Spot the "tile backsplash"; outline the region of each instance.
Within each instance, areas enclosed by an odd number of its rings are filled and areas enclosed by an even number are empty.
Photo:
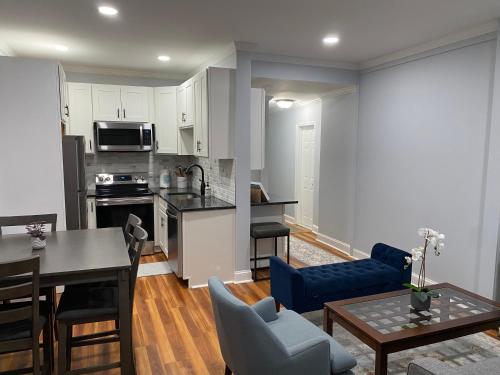
[[[234,160],[210,160],[207,158],[198,158],[191,156],[165,155],[159,155],[151,153],[134,153],[102,152],[86,156],[86,169],[87,185],[88,189],[95,189],[95,175],[98,173],[140,173],[147,175],[150,187],[159,187],[160,183],[159,178],[161,170],[165,169],[169,170],[172,180],[172,186],[176,185],[174,170],[176,166],[180,165],[185,167],[193,163],[198,163],[205,169],[205,179],[209,182],[212,189],[212,195],[216,197],[232,203],[235,201],[235,165]],[[194,168],[192,181],[195,188],[199,188],[200,184],[201,173],[198,168]]]

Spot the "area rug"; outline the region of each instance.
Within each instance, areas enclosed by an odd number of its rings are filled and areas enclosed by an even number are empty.
[[[327,251],[317,247],[307,242],[297,238],[291,235],[290,239],[290,243],[291,251],[290,255],[306,265],[313,266],[333,263],[342,262],[346,260],[333,254]]]
[[[500,356],[500,341],[483,333],[479,333],[452,340],[390,354],[388,360],[388,374],[395,375],[406,375],[408,365],[412,360],[422,357],[433,357],[444,362],[453,367],[456,367],[475,362],[482,361],[487,358],[496,357]],[[357,365],[353,372],[357,375],[374,375],[374,367],[375,355],[374,351],[340,326],[334,323],[333,328],[333,338],[343,346],[357,359]],[[322,311],[315,311],[317,312],[306,313],[302,315],[322,329]]]
[[[156,262],[152,263],[148,263],[140,264],[138,269],[138,273],[137,277],[143,277],[160,275],[172,273],[172,271],[168,263],[169,262]]]

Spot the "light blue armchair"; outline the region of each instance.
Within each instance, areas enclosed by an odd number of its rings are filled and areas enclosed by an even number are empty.
[[[226,364],[226,375],[233,373],[237,375],[297,375],[306,374],[323,375],[340,374],[345,375],[353,373],[349,370],[356,366],[356,360],[339,344],[319,328],[295,312],[288,310],[277,313],[273,297],[265,298],[253,306],[249,306],[231,294],[218,278],[212,277],[209,281],[209,287],[221,351]]]

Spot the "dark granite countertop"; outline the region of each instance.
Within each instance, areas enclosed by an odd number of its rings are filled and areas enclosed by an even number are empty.
[[[181,212],[190,211],[216,210],[227,209],[236,209],[235,205],[212,196],[207,198],[205,197],[198,197],[194,199],[186,199],[177,194],[195,194],[199,196],[200,192],[191,188],[183,189],[172,188],[168,189],[150,189],[157,194],[176,209]]]
[[[267,202],[255,202],[257,203],[252,202],[250,206],[264,206],[272,205],[293,204],[298,204],[298,200],[291,199],[287,199],[282,197],[276,196],[272,196],[270,197],[271,199]]]

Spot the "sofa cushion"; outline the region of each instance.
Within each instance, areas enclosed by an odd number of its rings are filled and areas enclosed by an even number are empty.
[[[374,259],[363,259],[359,260],[304,268],[298,270],[304,278],[307,294],[313,296],[317,296],[330,294],[338,292],[344,292],[391,283],[398,282],[401,278],[401,271]]]
[[[279,318],[271,322],[267,323],[269,328],[284,345],[288,348],[301,343],[309,339],[320,337],[326,337],[330,342],[331,369],[333,374],[341,374],[356,366],[356,359],[350,354],[339,344],[335,340],[309,321],[300,315],[290,310],[284,310],[278,314]]]

